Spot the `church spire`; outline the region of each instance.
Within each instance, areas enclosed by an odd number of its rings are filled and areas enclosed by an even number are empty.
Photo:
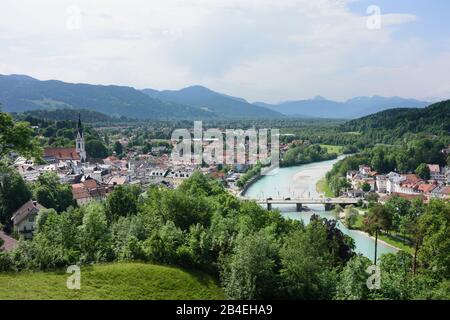
[[[81,162],[85,162],[87,157],[86,155],[84,138],[83,135],[83,128],[81,120],[81,113],[79,113],[79,117],[77,130],[76,145],[76,150],[80,157]]]
[[[81,138],[82,136],[83,138],[83,129],[81,119],[81,112],[79,112],[79,114],[78,125],[77,130]]]

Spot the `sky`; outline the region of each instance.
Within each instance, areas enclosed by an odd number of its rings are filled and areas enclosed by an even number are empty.
[[[78,83],[128,85],[136,88],[177,89],[192,85],[202,85],[217,91],[254,101],[275,102],[309,98],[320,95],[337,101],[364,95],[398,96],[431,100],[450,98],[450,1],[446,0],[167,0],[39,0],[1,0],[0,5],[0,74],[26,74],[42,80],[54,79]]]

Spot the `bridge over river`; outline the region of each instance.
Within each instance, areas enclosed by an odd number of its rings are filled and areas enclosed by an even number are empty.
[[[295,204],[298,212],[302,210],[303,205],[313,204],[315,205],[320,204],[325,205],[325,210],[330,210],[336,205],[346,206],[347,205],[356,205],[361,201],[365,200],[361,198],[345,198],[339,197],[341,198],[288,198],[280,199],[270,198],[262,200],[254,200],[259,204],[263,205],[267,205],[267,209],[270,210],[272,209],[272,205],[289,204]]]

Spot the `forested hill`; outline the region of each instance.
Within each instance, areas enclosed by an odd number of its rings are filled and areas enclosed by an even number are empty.
[[[83,123],[97,123],[125,121],[133,121],[123,116],[119,117],[113,117],[105,114],[90,110],[82,109],[59,109],[55,110],[41,109],[38,110],[26,111],[22,113],[14,113],[13,116],[17,118],[26,120],[28,116],[35,117],[40,119],[58,121],[78,121],[78,117],[81,116]]]
[[[393,140],[401,138],[408,134],[415,134],[419,133],[430,134],[441,136],[446,135],[450,135],[450,100],[446,100],[438,103],[433,104],[423,109],[393,109],[384,111],[355,120],[350,121],[340,126],[341,131],[358,133],[374,139],[379,142],[388,142],[385,140]]]

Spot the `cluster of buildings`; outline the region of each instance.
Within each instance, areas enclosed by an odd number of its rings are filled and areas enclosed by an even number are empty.
[[[138,151],[129,149],[125,157],[121,159],[115,156],[110,156],[104,159],[91,159],[86,151],[82,124],[79,118],[76,136],[75,147],[71,148],[45,148],[43,154],[44,164],[38,164],[30,160],[19,157],[15,158],[14,167],[20,173],[24,180],[31,183],[36,181],[41,174],[48,172],[54,172],[59,178],[61,183],[70,184],[72,189],[72,194],[79,207],[94,201],[103,201],[118,185],[135,184],[145,188],[151,185],[162,185],[169,188],[176,188],[181,182],[190,177],[196,171],[200,171],[205,174],[209,174],[231,186],[240,178],[241,172],[245,172],[246,166],[236,166],[233,171],[226,173],[219,170],[216,165],[205,167],[172,161],[168,152],[168,148],[164,146],[153,147],[148,154]],[[24,238],[29,238],[33,235],[35,216],[45,207],[31,200],[16,211],[12,219],[15,230],[22,234]],[[126,141],[121,142],[126,145]]]
[[[428,164],[430,175],[430,179],[426,180],[421,178],[415,174],[402,174],[395,172],[391,172],[387,174],[379,174],[367,165],[361,165],[358,170],[352,171],[348,171],[346,175],[347,180],[351,186],[346,192],[347,196],[356,197],[364,196],[363,186],[370,186],[370,192],[376,192],[385,198],[393,194],[410,199],[418,197],[426,201],[432,198],[450,199],[450,167],[442,167],[436,164]]]

